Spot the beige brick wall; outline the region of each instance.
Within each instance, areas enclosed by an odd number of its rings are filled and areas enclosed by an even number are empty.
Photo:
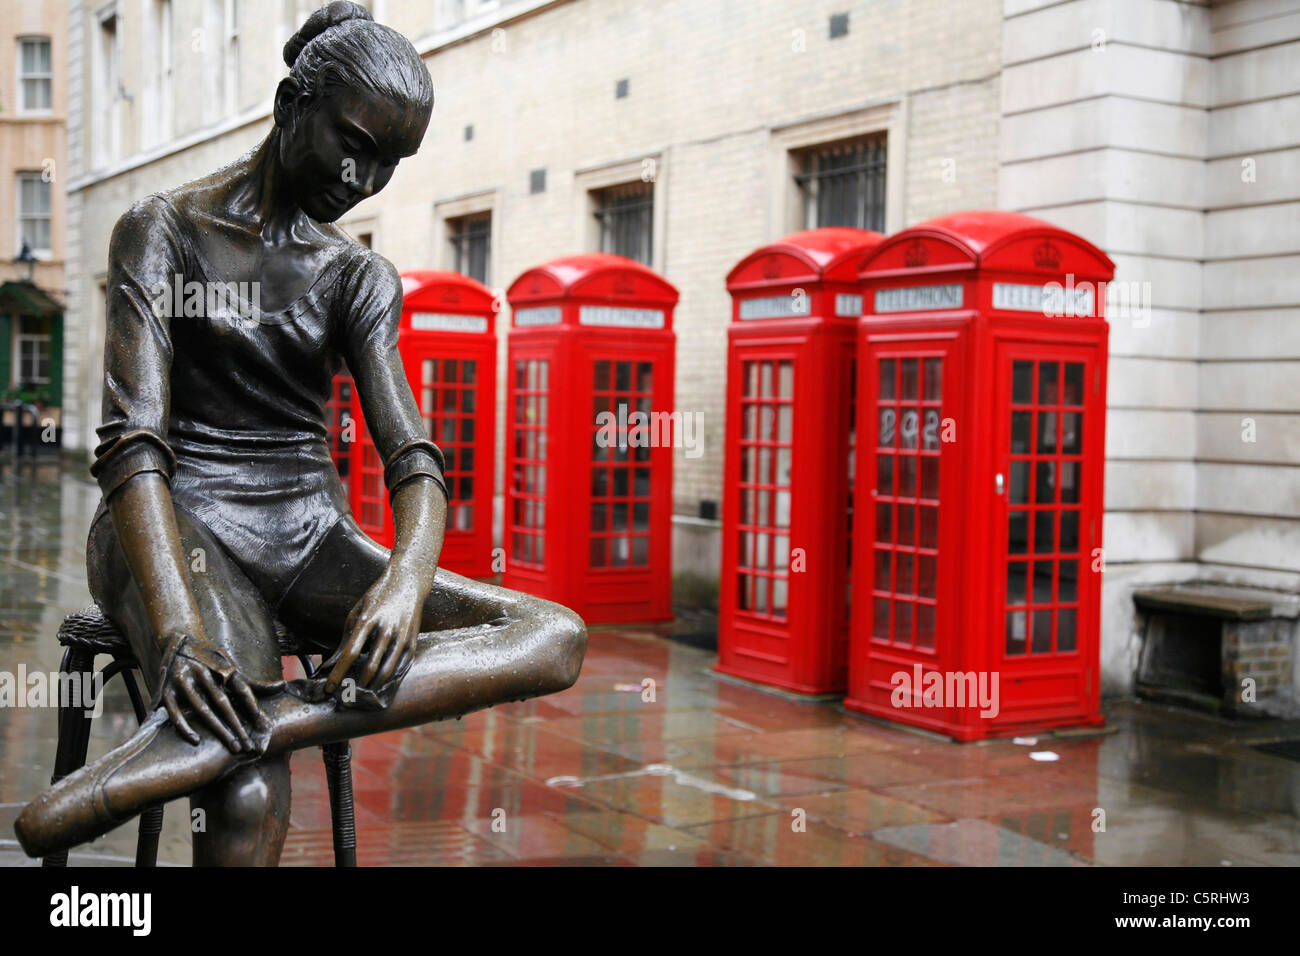
[[[500,286],[541,260],[590,248],[584,169],[652,156],[657,158],[656,204],[662,204],[655,266],[679,287],[677,405],[704,414],[705,455],[691,460],[677,455],[675,496],[678,511],[695,514],[700,498],[721,499],[727,270],[752,248],[802,226],[788,213],[793,185],[777,164],[784,130],[884,103],[892,112],[890,163],[891,228],[957,209],[996,204],[999,47],[1002,21],[1000,0],[913,0],[903,3],[760,0],[576,0],[548,5],[514,20],[537,3],[504,3],[496,23],[481,17],[477,34],[431,15],[424,0],[386,0],[381,13],[425,49],[437,96],[434,118],[420,155],[403,163],[387,190],[348,216],[354,229],[374,232],[375,246],[401,269],[449,265],[434,207],[440,200],[486,192],[493,209],[493,284]],[[136,197],[208,171],[257,141],[270,124],[264,119],[105,181],[83,186],[83,289],[91,290],[114,218]],[[278,58],[278,2],[264,31],[245,13],[241,108],[270,97],[275,79],[284,72]],[[186,78],[186,114],[175,125],[180,134],[202,117],[203,59],[177,44],[178,75]],[[175,0],[177,30],[196,29],[199,4]],[[831,13],[849,12],[850,34],[831,41],[827,21]],[[547,168],[547,192],[528,195],[528,170]],[[79,439],[84,443],[99,409],[90,408]],[[630,96],[616,100],[615,82],[626,77]],[[942,159],[955,160],[955,179],[943,178]],[[475,126],[472,142],[462,136],[467,124]],[[90,328],[87,345],[103,332]],[[441,32],[419,37],[421,27]]]

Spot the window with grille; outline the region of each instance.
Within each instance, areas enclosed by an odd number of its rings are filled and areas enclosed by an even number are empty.
[[[491,226],[491,214],[487,212],[449,219],[447,223],[448,239],[452,247],[454,271],[488,285],[489,281]]]
[[[804,228],[843,226],[881,231],[885,230],[886,134],[876,135],[809,148],[797,154],[798,173],[794,176],[801,193]]]
[[[544,359],[521,359],[514,362],[514,406],[512,410],[513,462],[510,487],[512,503],[508,520],[510,524],[512,561],[536,568],[545,567],[545,553],[548,395],[549,362]]]
[[[621,434],[610,443],[608,431],[601,423],[601,412],[608,412],[616,420],[631,419],[631,414],[640,411],[650,420],[653,391],[653,367],[651,362],[597,360],[594,364],[590,534],[589,539],[589,566],[594,569],[644,567],[649,565],[651,447],[648,440],[628,440],[629,435]]]
[[[593,192],[594,214],[600,228],[600,251],[623,256],[652,267],[654,183],[638,181],[611,187]]]
[[[50,38],[46,37],[25,37],[19,39],[18,61],[19,65],[19,95],[20,111],[26,113],[49,112],[52,107],[52,67]]]
[[[18,220],[19,228],[18,243],[20,250],[24,240],[34,253],[49,253],[51,249],[51,184],[38,172],[19,172],[18,177]]]

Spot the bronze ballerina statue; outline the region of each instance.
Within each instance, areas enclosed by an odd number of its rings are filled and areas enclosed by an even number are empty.
[[[26,852],[43,856],[101,834],[149,806],[188,794],[206,816],[206,831],[194,834],[194,862],[199,865],[276,864],[287,832],[290,802],[288,754],[301,747],[417,724],[570,687],[578,677],[587,639],[582,620],[563,607],[436,569],[447,507],[441,452],[429,440],[396,349],[402,287],[393,266],[330,223],[387,184],[399,160],[416,153],[431,117],[433,93],[428,71],[411,43],[353,2],[333,2],[313,13],[283,51],[291,74],[276,89],[273,130],[254,151],[203,179],[146,198],[119,219],[111,239],[103,421],[93,472],[104,493],[86,547],[91,592],[107,617],[127,635],[153,699],[155,712],[127,743],[52,786],[23,811],[15,827]],[[397,536],[391,553],[366,537],[352,517],[327,449],[324,407],[341,360],[353,374],[370,431],[383,458]],[[261,308],[187,317],[159,305],[176,283],[258,283]],[[276,619],[327,657],[316,681],[283,682]]]

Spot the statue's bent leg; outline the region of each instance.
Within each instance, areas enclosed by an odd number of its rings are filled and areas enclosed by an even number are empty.
[[[455,717],[496,704],[559,692],[576,682],[585,651],[587,630],[578,615],[553,603],[439,570],[425,607],[421,635],[410,667],[386,708],[375,711],[338,708],[333,700],[313,702],[286,692],[261,701],[272,727],[266,746],[266,757],[296,749]],[[49,788],[21,813],[15,828],[25,852],[37,856],[90,839],[158,800],[178,797],[220,779],[251,757],[233,754],[209,735],[192,747],[177,734],[159,710],[128,743]],[[334,543],[325,545],[288,591],[277,612],[299,639],[313,638],[325,652],[337,645],[347,613],[381,571],[388,552],[364,537],[349,518],[346,525],[330,533]]]
[[[278,860],[289,824],[290,792],[287,754],[250,764],[191,795],[191,819],[203,822],[201,827],[192,827],[195,865],[274,865]],[[246,675],[266,682],[280,679],[283,670],[271,612],[256,589],[205,525],[183,508],[175,508],[184,552],[190,557],[190,584],[208,635]],[[92,594],[104,612],[128,637],[150,695],[155,692],[161,673],[160,655],[139,590],[130,574],[110,518],[106,516],[94,525],[88,543],[88,569]],[[194,725],[202,736],[211,737],[210,732],[197,721]]]

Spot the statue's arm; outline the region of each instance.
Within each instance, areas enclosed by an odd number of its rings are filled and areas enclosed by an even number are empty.
[[[153,197],[133,206],[117,223],[110,243],[104,367],[103,421],[91,471],[100,486],[120,545],[147,612],[152,632],[162,649],[164,670],[155,705],[165,707],[180,733],[195,744],[200,739],[182,713],[187,707],[232,750],[252,749],[253,741],[231,702],[237,701],[254,723],[262,720],[251,686],[238,674],[232,662],[208,639],[192,590],[169,485],[177,461],[166,440],[172,357],[168,290],[183,267],[176,226],[162,201]],[[273,689],[258,683],[257,690]]]
[[[393,513],[395,540],[387,567],[354,609],[348,633],[330,664],[325,690],[331,693],[364,650],[369,656],[359,676],[363,685],[379,687],[389,680],[416,645],[423,601],[432,587],[444,536],[447,502],[442,453],[430,440],[404,370],[396,339],[401,309],[401,281],[390,262],[368,253],[346,283],[344,302],[351,311],[344,321],[342,348],[355,383],[369,432],[385,465],[385,477]]]

